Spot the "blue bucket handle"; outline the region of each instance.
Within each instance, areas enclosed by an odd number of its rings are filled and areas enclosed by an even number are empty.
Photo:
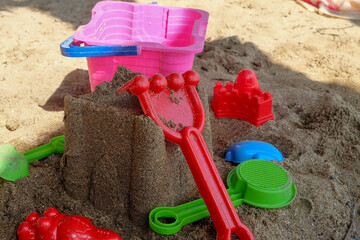
[[[72,36],[71,36],[60,44],[60,48],[62,56],[73,57],[92,57],[115,56],[122,56],[139,55],[139,49],[137,45],[121,46],[122,45],[102,46],[74,46],[73,44],[73,40]]]

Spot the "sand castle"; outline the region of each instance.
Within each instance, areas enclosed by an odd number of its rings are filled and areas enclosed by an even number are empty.
[[[62,164],[63,176],[67,193],[72,197],[84,201],[90,201],[95,207],[110,213],[117,214],[125,221],[129,219],[135,224],[141,226],[148,226],[148,214],[153,208],[163,205],[174,205],[182,203],[199,196],[198,191],[190,171],[181,151],[178,146],[165,140],[162,130],[148,117],[144,116],[137,98],[126,93],[116,98],[115,93],[118,88],[137,74],[124,67],[119,66],[118,70],[111,82],[105,82],[95,88],[94,92],[79,98],[69,97],[65,98],[65,134],[66,138],[65,155]],[[210,124],[207,120],[203,133],[206,144],[211,152],[212,146]],[[203,103],[208,120],[209,116],[206,92],[200,89],[198,91]]]

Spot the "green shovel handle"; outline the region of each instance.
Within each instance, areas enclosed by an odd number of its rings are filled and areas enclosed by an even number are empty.
[[[188,224],[202,219],[206,217],[210,216],[209,212],[205,204],[203,198],[197,200],[174,207],[159,207],[152,210],[149,215],[149,224],[152,230],[159,234],[166,235],[170,235],[175,234],[180,231],[183,226]],[[232,191],[232,188],[227,190],[232,201],[234,206],[237,207],[243,203],[242,197],[242,193],[237,193]],[[165,223],[160,221],[161,218],[171,220],[173,221],[169,223]]]
[[[34,161],[47,157],[55,153],[64,153],[64,136],[58,136],[58,137],[51,138],[49,143],[36,148],[23,153],[22,154],[26,159],[29,164],[33,162]]]

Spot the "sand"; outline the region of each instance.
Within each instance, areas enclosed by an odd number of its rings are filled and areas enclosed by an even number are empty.
[[[244,205],[237,208],[241,219],[253,232],[256,239],[332,239],[339,240],[360,239],[360,179],[360,113],[360,51],[359,22],[325,17],[305,10],[293,1],[253,1],[249,0],[237,1],[228,0],[224,1],[165,1],[158,2],[165,5],[199,8],[210,12],[210,17],[204,51],[195,57],[194,68],[201,76],[201,85],[212,100],[212,88],[216,82],[234,81],[240,69],[249,68],[255,70],[262,90],[271,92],[275,119],[257,128],[246,122],[236,119],[216,119],[210,109],[213,140],[214,160],[224,180],[234,166],[224,161],[224,151],[233,143],[245,140],[264,140],[276,146],[286,158],[280,165],[288,171],[298,189],[297,197],[292,204],[282,209],[266,210]],[[0,25],[2,52],[0,56],[0,144],[13,144],[22,152],[48,142],[50,138],[64,133],[64,95],[79,96],[90,92],[85,59],[62,57],[59,50],[59,44],[73,33],[79,25],[87,23],[90,17],[90,11],[96,1],[59,1],[53,2],[42,0],[20,1],[0,0]],[[114,230],[126,239],[215,239],[216,232],[209,218],[187,226],[175,236],[163,237],[149,231],[149,236],[141,236],[118,218],[95,208],[90,204],[75,200],[66,194],[60,171],[60,155],[55,155],[31,165],[29,177],[15,182],[0,182],[0,240],[16,239],[16,229],[25,216],[34,211],[42,212],[49,207],[57,207],[62,212],[90,217],[96,226]]]

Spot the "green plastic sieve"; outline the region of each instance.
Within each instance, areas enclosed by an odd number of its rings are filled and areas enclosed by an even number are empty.
[[[228,174],[227,181],[228,187],[227,191],[235,207],[245,203],[257,207],[270,209],[283,207],[289,205],[295,197],[296,193],[296,188],[289,174],[280,166],[272,162],[264,160],[254,159],[243,162],[239,165]],[[152,210],[149,216],[149,223],[151,228],[156,232],[163,235],[171,235],[180,231],[183,226],[209,216],[209,212],[202,198],[188,203],[174,207],[159,207]]]

